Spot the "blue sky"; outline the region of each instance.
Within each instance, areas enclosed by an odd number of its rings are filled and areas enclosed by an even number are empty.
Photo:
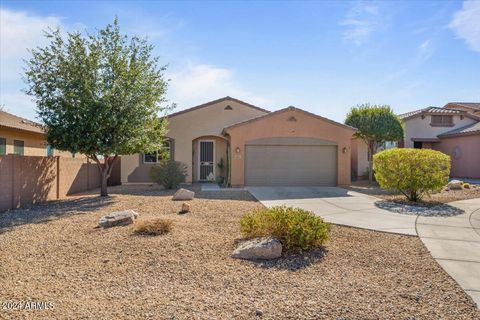
[[[35,104],[20,90],[26,87],[21,79],[22,59],[28,57],[27,48],[44,44],[42,29],[58,26],[63,30],[87,29],[91,31],[107,24],[117,15],[123,32],[150,37],[163,64],[168,64],[167,77],[171,79],[168,98],[177,104],[179,110],[229,95],[271,110],[275,110],[291,105],[343,122],[345,115],[353,105],[366,102],[391,105],[395,112],[400,113],[428,106],[441,106],[451,101],[480,101],[480,1],[442,1],[368,2],[364,1],[340,2],[314,1],[300,2],[248,1],[221,2],[107,1],[31,1],[3,1],[1,2],[0,27],[0,104],[8,111],[31,119],[35,119]]]

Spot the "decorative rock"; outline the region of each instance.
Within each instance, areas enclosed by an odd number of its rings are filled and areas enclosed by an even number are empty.
[[[276,239],[271,237],[265,238],[257,238],[243,242],[235,249],[232,255],[233,258],[242,259],[265,259],[263,260],[275,259],[281,257],[282,251],[282,246],[280,242]]]
[[[463,182],[459,180],[451,180],[447,185],[447,187],[451,190],[462,190],[462,188]]]
[[[138,217],[138,213],[132,210],[128,210],[124,211],[114,212],[108,215],[102,217],[99,221],[99,226],[105,228],[107,228],[117,226],[122,226],[126,225],[133,224],[135,219]]]
[[[173,196],[173,200],[192,200],[194,197],[195,193],[192,191],[182,188],[180,188]]]
[[[186,213],[190,212],[190,204],[186,203],[183,203],[182,206],[180,213]]]

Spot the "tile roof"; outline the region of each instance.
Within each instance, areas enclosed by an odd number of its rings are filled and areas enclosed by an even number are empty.
[[[172,117],[188,112],[205,107],[224,101],[234,101],[240,104],[242,104],[252,108],[255,109],[262,111],[266,113],[269,113],[270,111],[253,105],[238,99],[230,97],[231,96],[228,96],[221,98],[193,107],[173,113],[169,115],[168,114],[168,118]]]
[[[296,111],[301,112],[310,116],[323,120],[332,124],[338,126],[355,131],[357,131],[357,128],[344,124],[340,123],[324,117],[315,114],[293,106],[290,106],[285,108],[262,115],[249,119],[238,122],[228,126],[223,129],[223,132],[226,132],[230,128],[242,125],[249,123],[275,115],[281,113],[288,111]]]
[[[24,118],[19,117],[15,115],[2,111],[0,111],[0,126],[26,131],[38,133],[44,133],[42,125]]]
[[[465,115],[468,114],[465,110],[448,109],[436,107],[428,107],[421,109],[402,114],[399,115],[399,118],[404,120],[412,118],[418,115],[425,114],[445,114],[449,115],[454,114],[461,114]]]
[[[440,134],[438,137],[455,136],[461,135],[480,134],[480,121],[475,123],[459,128]]]
[[[474,102],[476,103],[468,102],[450,102],[444,107],[451,106],[458,106],[462,107],[469,108],[480,111],[480,102]]]

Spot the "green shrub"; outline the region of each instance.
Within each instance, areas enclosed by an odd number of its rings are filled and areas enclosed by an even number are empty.
[[[320,218],[311,212],[301,209],[282,206],[282,207],[265,208],[254,211],[243,216],[240,221],[242,234],[248,238],[271,236],[276,237],[286,249],[307,249],[321,246],[328,237],[330,226]]]
[[[463,188],[470,189],[470,184],[468,183],[463,183]]]
[[[400,148],[394,149],[386,150],[374,155],[374,167],[376,180],[382,188],[392,191],[400,192],[404,195],[411,201],[418,201],[426,194],[440,191],[448,182],[450,170],[450,157],[438,151],[426,149],[420,149]]]
[[[185,181],[187,174],[187,167],[184,163],[176,161],[170,160],[166,160],[168,161],[163,161],[159,164],[153,166],[150,170],[150,174],[151,180],[162,185],[167,189],[171,189],[176,188]]]

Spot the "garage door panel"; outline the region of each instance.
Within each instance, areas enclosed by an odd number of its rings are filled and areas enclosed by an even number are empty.
[[[336,146],[296,146],[276,145],[272,146],[268,145],[255,145],[246,147],[246,165],[245,172],[247,185],[336,185],[337,150]]]

